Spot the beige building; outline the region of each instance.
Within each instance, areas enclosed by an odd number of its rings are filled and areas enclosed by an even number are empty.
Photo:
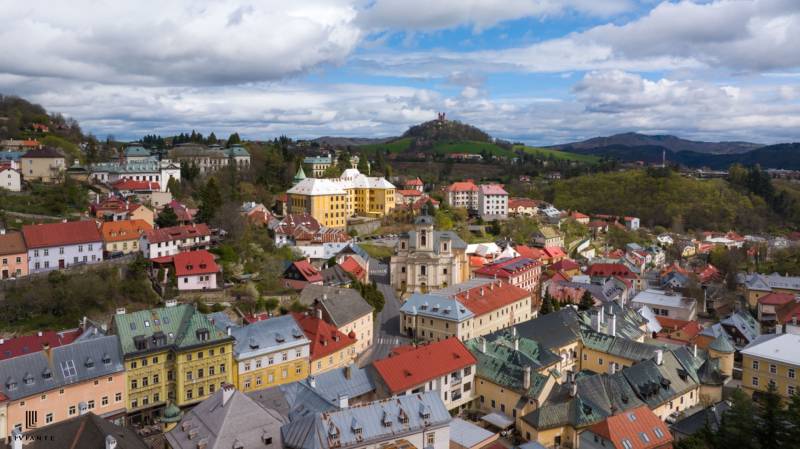
[[[757,392],[766,392],[771,383],[777,389],[777,393],[787,400],[797,393],[800,386],[798,380],[798,374],[800,374],[800,335],[790,334],[768,334],[758,338],[752,343],[740,351],[742,355],[742,387],[750,394]]]
[[[37,150],[30,150],[23,155],[20,160],[20,170],[25,181],[38,181],[46,183],[54,183],[62,180],[66,169],[66,160],[64,155],[59,150],[52,148],[46,148]]]
[[[355,289],[308,284],[302,291],[299,299],[300,303],[312,309],[315,314],[320,311],[324,320],[336,327],[338,331],[345,335],[351,336],[356,339],[355,350],[358,355],[370,348],[373,342],[373,309]]]
[[[395,290],[405,293],[426,292],[432,289],[444,288],[466,281],[469,277],[469,265],[466,253],[466,243],[455,233],[451,231],[435,231],[432,216],[420,216],[415,219],[415,229],[401,236],[395,248],[395,255],[390,258],[390,272],[391,284]]]

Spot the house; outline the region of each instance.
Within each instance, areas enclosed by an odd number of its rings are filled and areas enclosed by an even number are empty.
[[[536,200],[527,198],[512,197],[508,199],[508,212],[509,216],[523,216],[532,217],[537,215],[540,202]]]
[[[0,361],[0,378],[4,380],[0,386],[0,404],[5,410],[5,419],[0,420],[0,438],[6,438],[15,430],[25,432],[44,426],[58,423],[90,411],[112,421],[121,422],[126,410],[126,375],[116,337],[97,334],[85,339],[53,348],[46,344],[34,352]]]
[[[163,435],[170,449],[227,448],[253,448],[282,449],[281,427],[286,422],[276,411],[263,406],[229,384],[224,384],[216,392],[187,412],[176,426]]]
[[[625,263],[593,263],[587,267],[586,274],[590,276],[592,282],[599,282],[609,278],[615,278],[622,279],[630,283],[635,290],[642,290],[646,285],[646,281],[633,272]]]
[[[351,240],[350,236],[341,229],[330,228],[322,226],[313,216],[304,213],[302,214],[287,214],[282,220],[273,222],[269,226],[273,234],[276,246],[281,247],[287,245],[297,246],[298,245],[318,245],[328,243],[345,243]]]
[[[172,259],[177,279],[177,286],[179,291],[205,290],[217,288],[217,278],[221,270],[215,261],[214,255],[205,250],[195,250],[197,251],[182,252],[172,256]]]
[[[176,215],[177,219],[179,225],[191,225],[194,221],[194,217],[198,210],[196,209],[191,209],[184,204],[179,202],[175,200],[170,201],[165,208],[171,208]]]
[[[790,304],[797,302],[797,297],[794,293],[776,292],[772,292],[757,298],[757,317],[762,326],[771,327],[776,325],[778,311]]]
[[[667,247],[673,245],[674,241],[672,237],[668,234],[661,234],[656,237],[656,239],[659,245],[663,247]]]
[[[211,395],[225,384],[231,384],[234,380],[233,347],[234,339],[225,332],[218,330],[206,315],[201,313],[192,304],[178,304],[174,301],[167,301],[165,307],[127,313],[125,309],[119,309],[113,317],[110,329],[118,338],[117,345],[121,348],[128,381],[126,407],[128,415],[128,422],[138,424],[152,424],[161,414],[169,400],[179,407],[194,405]]]
[[[21,335],[13,337],[0,339],[0,360],[3,360],[31,353],[37,352],[46,346],[52,348],[72,343],[78,339],[85,332],[89,332],[85,336],[94,335],[98,332],[96,327],[87,327],[87,322],[85,319],[78,328],[59,331],[44,330],[28,335]]]
[[[306,260],[299,260],[289,264],[285,270],[282,277],[284,286],[296,290],[301,290],[310,284],[323,285],[323,278],[319,270],[312,265]]]
[[[241,208],[241,212],[251,224],[261,227],[267,227],[275,218],[269,209],[262,203],[250,202],[244,202]]]
[[[646,406],[640,406],[620,414],[609,416],[604,420],[591,426],[584,432],[580,434],[580,448],[588,449],[672,449],[673,438],[667,425]]]
[[[438,393],[447,409],[458,411],[467,408],[475,396],[474,376],[477,361],[464,344],[458,338],[452,337],[447,339],[418,346],[403,346],[394,348],[389,357],[375,361],[371,364],[378,376],[378,393],[385,397],[394,397],[434,391]]]
[[[94,203],[90,206],[93,215],[98,219],[105,221],[134,220],[142,220],[148,223],[151,227],[154,226],[154,221],[155,215],[153,211],[142,204],[130,201],[112,197],[100,202]]]
[[[796,294],[800,292],[800,277],[794,276],[783,276],[778,273],[766,274],[752,273],[754,274],[745,274],[740,276],[740,280],[743,285],[745,294],[748,304],[752,308],[756,308],[759,298],[773,292]]]
[[[103,240],[95,221],[75,221],[69,222],[27,225],[22,226],[22,232],[28,252],[29,273],[37,273],[66,268],[75,265],[100,263],[103,259]]]
[[[4,229],[0,229],[0,279],[16,278],[26,276],[29,271],[28,253],[23,234],[19,232],[8,232]]]
[[[348,335],[352,332],[356,340],[356,353],[360,354],[369,349],[373,342],[373,313],[374,309],[355,289],[347,288],[341,288],[309,284],[302,291],[298,300],[302,304],[313,310],[321,310],[323,319],[334,326],[342,333]]]
[[[181,252],[197,250],[205,250],[209,249],[211,242],[211,233],[207,225],[202,223],[195,225],[182,225],[170,227],[154,229],[146,232],[140,237],[140,248],[146,259],[153,259],[169,256],[173,256]]]
[[[434,219],[430,216],[424,215],[415,218],[414,229],[400,236],[395,248],[395,254],[391,257],[389,271],[392,287],[402,293],[425,292],[431,289],[440,288],[460,283],[469,278],[469,268],[466,253],[467,244],[453,231],[434,231]]]
[[[64,155],[61,151],[54,148],[45,147],[47,148],[27,151],[20,159],[20,170],[25,181],[37,181],[45,183],[51,183],[60,182],[63,178],[63,174],[66,169],[66,160]]]
[[[500,220],[505,220],[508,216],[508,193],[504,190],[502,185],[496,184],[484,184],[479,186],[478,193],[478,213],[480,218],[485,221]]]
[[[238,390],[245,392],[264,389],[297,381],[306,378],[309,372],[310,342],[294,318],[290,314],[266,319],[244,326],[226,326],[215,321],[215,326],[228,332],[235,340],[233,351],[236,385]]]
[[[123,254],[136,253],[140,252],[139,244],[141,236],[146,232],[152,230],[152,226],[144,220],[121,220],[117,221],[103,222],[100,229],[103,238],[104,248],[104,254]]]
[[[112,188],[122,196],[126,198],[133,196],[140,201],[158,209],[162,208],[173,201],[172,193],[168,190],[163,192],[159,183],[154,181],[148,181],[144,180],[138,181],[126,178],[118,181],[112,184]]]
[[[477,211],[479,207],[478,192],[478,188],[472,180],[468,180],[460,182],[455,182],[449,185],[446,190],[446,201],[451,207],[458,208],[462,208],[473,211]]]
[[[423,197],[423,191],[414,189],[408,190],[402,189],[404,190],[396,190],[395,195],[396,195],[395,204],[399,206],[400,205],[410,205],[418,200]]]
[[[800,335],[777,333],[760,336],[740,351],[742,358],[742,387],[748,393],[765,392],[771,383],[775,386],[778,394],[786,400],[790,400],[798,391],[797,375],[800,369]]]
[[[640,227],[640,219],[636,217],[626,216],[622,218],[626,228],[631,231],[635,231],[639,229]]]
[[[424,192],[424,184],[420,178],[418,177],[411,179],[407,179],[403,184],[403,190],[416,190],[420,192]]]
[[[478,425],[460,418],[453,418],[450,424],[450,449],[476,449],[487,448],[491,444],[497,441],[499,437],[499,433],[492,432]]]
[[[85,449],[149,449],[150,447],[132,428],[122,427],[88,410],[86,413],[69,419],[27,432],[21,439],[25,449],[72,449],[76,448]],[[14,447],[12,442],[10,447]]]
[[[534,292],[538,290],[542,264],[538,261],[520,256],[519,257],[500,259],[490,264],[483,265],[482,267],[474,271],[474,276],[480,278],[497,278],[502,279],[508,282],[512,285],[522,288],[530,292]]]
[[[89,178],[97,182],[113,184],[121,180],[146,181],[157,183],[161,192],[168,192],[169,181],[173,179],[180,182],[181,176],[180,164],[167,159],[158,160],[154,157],[132,160],[119,160],[92,164],[89,168]]]
[[[322,319],[322,309],[317,309],[315,314],[296,313],[292,314],[310,342],[310,365],[309,374],[314,375],[330,370],[347,366],[354,362],[356,357],[356,344],[355,331],[348,334],[341,333],[334,325],[328,323]]]
[[[445,339],[455,336],[463,341],[529,320],[533,316],[532,295],[529,291],[513,285],[501,279],[486,279],[476,278],[465,282],[425,294],[417,293],[410,296],[400,308],[400,330],[402,334],[423,341],[433,341]]]
[[[558,231],[552,227],[548,226],[542,226],[534,234],[534,241],[538,246],[545,247],[564,247],[564,242],[563,235]]]
[[[194,143],[183,143],[174,146],[169,152],[169,158],[179,164],[183,163],[196,166],[202,174],[207,174],[215,172],[232,165],[238,169],[249,167],[250,163],[250,156],[247,150],[241,145],[233,145],[228,148],[224,148],[218,145],[211,145],[207,146]]]
[[[9,139],[0,141],[0,147],[8,151],[25,151],[29,150],[42,149],[42,144],[38,140],[34,139],[26,139],[22,140],[16,139]]]
[[[150,151],[141,145],[134,144],[126,146],[123,152],[123,157],[126,162],[133,162],[145,160],[149,159],[152,156]]]
[[[19,171],[15,169],[10,167],[0,166],[0,189],[3,189],[14,192],[20,192],[22,189],[22,179],[21,175]]]
[[[656,315],[681,320],[692,321],[696,319],[697,309],[697,302],[693,299],[684,297],[677,293],[654,289],[647,289],[638,293],[632,299],[631,306],[635,308],[646,306],[652,310]]]
[[[707,428],[715,433],[718,431],[724,415],[731,407],[732,403],[726,400],[720,401],[676,421],[671,427],[672,432],[676,441],[680,441],[693,435],[697,434]]]
[[[590,221],[590,217],[589,216],[584,214],[577,211],[572,211],[569,216],[571,218],[576,221],[576,222],[584,225],[588,225]]]
[[[428,392],[417,395],[408,395],[390,399],[381,400],[351,408],[343,408],[339,410],[322,413],[317,413],[292,421],[281,428],[284,449],[366,449],[370,448],[401,449],[425,448],[432,449],[449,449],[450,438],[449,425],[451,417],[437,392]]]
[[[331,167],[334,163],[334,159],[333,154],[329,153],[322,156],[313,156],[305,157],[303,161],[304,165],[310,166],[312,172],[311,176],[318,178],[322,178],[326,170]]]

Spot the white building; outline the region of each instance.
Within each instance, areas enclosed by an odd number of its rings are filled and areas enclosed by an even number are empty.
[[[22,184],[20,172],[12,168],[6,168],[4,169],[0,169],[0,189],[3,189],[15,192],[21,191]]]
[[[447,201],[450,206],[476,211],[478,210],[478,187],[470,180],[460,182],[453,182],[447,189]]]
[[[508,194],[501,185],[493,184],[485,184],[479,186],[478,195],[478,212],[482,220],[505,220],[508,216]]]
[[[179,291],[205,290],[217,288],[217,276],[220,271],[219,266],[215,263],[213,255],[207,251],[203,250],[183,252],[173,256],[173,262]]]
[[[182,252],[209,248],[211,241],[211,234],[209,228],[204,224],[199,224],[195,225],[187,225],[156,229],[146,232],[140,239],[140,247],[146,259],[152,259],[161,257],[172,256]]]
[[[638,293],[631,301],[631,305],[636,309],[642,306],[648,306],[653,312],[656,315],[679,320],[691,321],[696,319],[697,309],[697,304],[695,300],[690,298],[686,298],[677,293],[672,293],[661,290],[653,289],[647,289]]]
[[[180,166],[168,160],[163,160],[159,161],[154,158],[149,158],[145,159],[135,160],[120,162],[107,162],[94,164],[89,169],[91,179],[110,184],[123,180],[146,181],[159,183],[160,191],[165,192],[167,191],[169,180],[174,178],[179,182],[181,178],[180,171]]]
[[[66,268],[75,265],[99,263],[103,260],[103,247],[102,236],[94,221],[76,221],[70,222],[28,225],[22,226],[22,231],[28,250],[29,273],[37,273]]]

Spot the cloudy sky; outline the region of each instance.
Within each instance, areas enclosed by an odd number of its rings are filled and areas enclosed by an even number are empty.
[[[150,133],[167,134],[194,129],[223,136],[235,130],[251,140],[286,134],[297,138],[327,135],[377,137],[401,134],[409,125],[434,118],[437,111],[483,128],[495,136],[541,145],[629,131],[672,134],[706,140],[800,141],[800,0],[661,1],[657,0],[168,0],[0,0],[0,92],[21,96],[78,119],[86,131],[129,139]]]

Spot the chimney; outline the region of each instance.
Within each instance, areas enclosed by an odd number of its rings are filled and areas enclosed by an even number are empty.
[[[609,374],[613,375],[616,371],[616,363],[614,362],[610,362],[609,365]]]
[[[694,344],[693,347],[693,355],[696,359],[697,355],[697,344]]]
[[[309,376],[308,378],[308,382],[311,388],[316,388],[316,380],[315,376]]]
[[[115,315],[122,315],[126,314],[126,309],[123,307],[119,307],[121,308],[117,308],[115,313],[117,314]]]
[[[14,428],[11,434],[11,438],[12,440],[11,445],[11,449],[22,449],[23,445],[23,436],[21,431],[15,428]]]
[[[345,409],[349,407],[349,399],[348,395],[340,394],[338,397],[338,405],[339,409]]]
[[[344,367],[344,376],[347,380],[351,379],[351,366],[349,365]]]
[[[610,326],[609,332],[611,336],[616,336],[616,315],[612,313],[611,315]]]
[[[661,349],[659,349],[655,351],[655,361],[658,366],[662,365],[663,361],[663,350]]]
[[[235,391],[235,387],[233,385],[229,384],[225,384],[222,388],[223,392],[222,396],[222,400],[223,406],[226,405],[233,395]]]
[[[316,315],[317,319],[322,320],[322,312],[321,308],[317,308],[316,311]]]
[[[516,337],[517,335],[517,331],[516,327],[512,327],[511,330],[512,328],[512,336]]]
[[[604,323],[605,309],[605,305],[602,305],[600,310],[599,313],[599,325],[601,325]]]
[[[117,445],[117,441],[113,436],[109,435],[107,435],[105,439],[105,449],[116,449]]]
[[[577,383],[573,382],[570,385],[570,397],[575,397],[577,394]]]
[[[524,370],[523,387],[526,391],[530,388],[531,384],[531,367],[529,366],[525,366]]]
[[[486,340],[485,338],[481,338],[481,351],[482,353],[486,353],[486,348],[487,350],[486,344]]]
[[[226,326],[226,332],[228,336],[231,336],[232,334],[232,330],[231,326]]]
[[[518,338],[514,338],[514,349],[515,351],[519,351],[519,340]]]
[[[88,404],[85,402],[80,402],[78,405],[79,411],[79,415],[85,415],[88,411]]]

